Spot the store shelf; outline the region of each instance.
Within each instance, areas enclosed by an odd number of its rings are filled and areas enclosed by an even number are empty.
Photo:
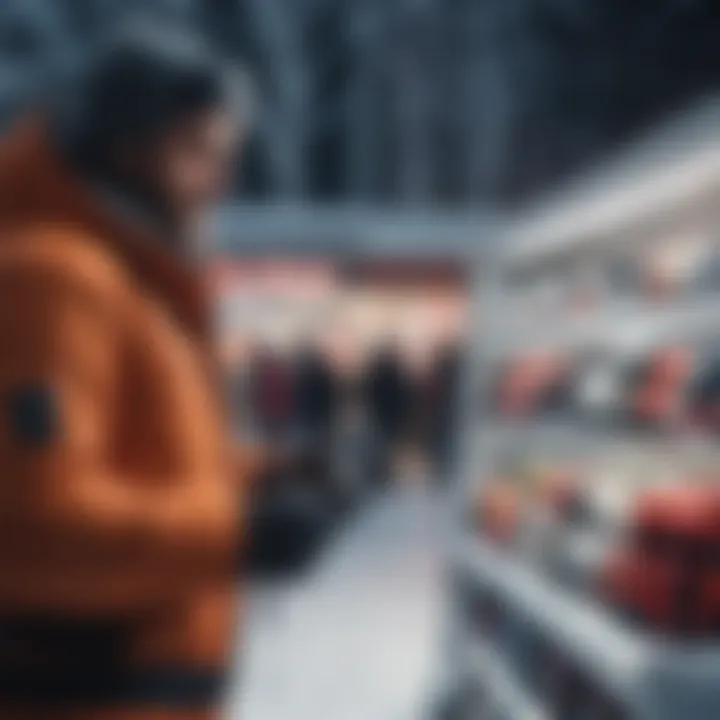
[[[657,432],[630,428],[623,418],[630,415],[625,373],[663,346],[689,347],[711,362],[720,329],[720,295],[709,280],[659,303],[641,296],[644,290],[628,288],[620,294],[611,291],[617,264],[632,263],[654,262],[657,248],[698,242],[708,249],[715,242],[720,215],[715,198],[720,186],[720,146],[717,142],[720,97],[716,97],[664,128],[597,174],[574,180],[572,186],[520,217],[496,256],[477,272],[477,306],[473,314],[484,319],[473,338],[472,388],[481,387],[468,404],[460,502],[466,518],[483,482],[502,481],[506,468],[547,463],[588,462],[588,481],[594,484],[590,502],[598,502],[601,523],[605,502],[623,504],[625,491],[688,478],[702,482],[720,460],[719,438],[671,423]],[[589,702],[616,706],[626,720],[707,720],[720,715],[720,643],[716,637],[703,644],[665,638],[630,625],[590,596],[561,585],[530,560],[462,532],[453,554],[463,608],[481,605],[475,591],[484,589],[503,609],[495,646],[478,645],[486,625],[471,626],[457,643],[473,661],[480,688],[490,697],[489,716],[508,720],[549,717],[523,690],[528,669],[516,656],[525,645],[537,645],[583,687],[587,681]],[[490,386],[501,361],[552,352],[591,361],[579,389],[574,413],[542,415],[507,423],[490,407]],[[584,556],[574,565],[575,554],[565,563],[582,572],[604,556],[602,544],[613,528],[604,526],[597,539],[592,521],[569,543]],[[594,307],[570,307],[586,288]],[[505,661],[503,628],[512,639]],[[597,373],[599,398],[583,391],[594,391]],[[610,526],[617,513],[607,512]]]
[[[668,227],[673,219],[690,215],[695,219],[709,206],[716,205],[714,198],[720,185],[720,147],[718,131],[720,124],[720,97],[706,98],[696,106],[673,117],[620,154],[580,179],[576,177],[551,197],[546,197],[535,210],[522,217],[505,253],[507,264],[517,267],[533,267],[552,259],[590,250],[606,249],[646,239],[646,227]]]
[[[505,448],[522,448],[525,453],[537,452],[541,455],[556,454],[560,457],[574,454],[581,457],[591,457],[601,453],[607,457],[628,459],[644,457],[669,458],[679,462],[685,459],[716,458],[720,461],[720,443],[717,436],[698,430],[686,433],[660,430],[656,432],[627,429],[620,430],[608,426],[604,427],[573,418],[563,419],[542,417],[528,423],[497,423],[486,431],[489,443],[493,449],[501,451]]]
[[[513,333],[506,332],[506,337],[493,342],[487,351],[495,357],[530,350],[535,352],[545,350],[575,350],[587,347],[604,348],[630,354],[642,352],[667,343],[688,340],[698,341],[712,337],[720,330],[720,302],[717,297],[689,300],[679,305],[663,308],[642,307],[634,308],[617,308],[595,316],[577,318],[563,322],[554,318],[552,323],[536,321],[532,327],[517,328]]]
[[[470,539],[459,548],[457,568],[501,596],[508,611],[522,615],[555,643],[556,647],[613,697],[618,699],[633,713],[632,717],[650,720],[708,720],[711,708],[720,707],[720,648],[716,646],[704,647],[684,646],[643,636],[632,631],[599,606],[586,599],[572,596],[523,563],[477,539]]]
[[[487,644],[478,642],[470,647],[468,661],[470,671],[477,677],[482,688],[485,702],[490,705],[493,711],[508,720],[551,720],[551,717],[538,703],[529,696],[517,681],[512,671],[507,665],[503,658]]]
[[[461,549],[458,560],[460,569],[468,573],[480,583],[498,593],[509,607],[532,621],[543,631],[555,639],[560,649],[574,657],[595,677],[601,679],[607,688],[626,698],[639,683],[651,649],[598,608],[564,593],[541,575],[502,552],[478,540],[470,540]]]

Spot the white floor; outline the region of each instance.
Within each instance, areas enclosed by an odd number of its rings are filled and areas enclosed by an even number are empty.
[[[440,513],[437,504],[417,488],[402,488],[376,502],[347,527],[308,578],[292,587],[255,588],[251,591],[249,617],[246,623],[241,677],[227,717],[245,720],[424,720],[435,683],[440,627],[441,584],[439,575]]]

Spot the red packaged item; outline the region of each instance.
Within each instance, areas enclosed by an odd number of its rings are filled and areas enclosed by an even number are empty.
[[[651,358],[634,392],[631,408],[634,419],[644,424],[663,424],[676,418],[678,410],[682,407],[683,392],[692,371],[692,358],[689,352],[681,348],[665,348]]]
[[[521,357],[512,361],[501,375],[498,388],[498,409],[501,415],[512,418],[527,417],[536,412],[543,403],[552,405],[569,371],[569,364],[565,358],[545,353],[539,353]]]
[[[678,486],[647,491],[639,497],[634,515],[631,541],[610,559],[603,574],[601,592],[610,603],[648,628],[673,634],[688,635],[708,635],[714,632],[720,616],[720,568],[716,562],[720,545],[720,495],[717,489],[704,486]]]
[[[517,491],[510,483],[497,480],[482,490],[479,501],[478,516],[480,533],[500,544],[510,543],[516,536],[520,518],[520,499]]]

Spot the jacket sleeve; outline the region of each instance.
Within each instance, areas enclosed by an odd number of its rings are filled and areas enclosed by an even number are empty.
[[[118,305],[108,286],[84,270],[30,265],[0,272],[0,490],[0,610],[11,611],[116,615],[149,609],[173,596],[181,588],[232,571],[236,530],[236,490],[219,478],[183,477],[141,478],[113,464],[112,427],[120,377],[120,332],[116,316]]]

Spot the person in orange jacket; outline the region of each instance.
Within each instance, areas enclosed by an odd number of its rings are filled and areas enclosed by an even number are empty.
[[[83,82],[76,110],[60,119],[27,121],[7,137],[0,151],[0,637],[0,719],[79,720],[207,720],[218,717],[237,634],[236,573],[241,534],[238,480],[249,479],[253,464],[232,446],[213,347],[211,315],[196,261],[193,230],[230,175],[239,135],[234,77],[195,41],[166,42],[147,33],[134,33],[100,52]]]

